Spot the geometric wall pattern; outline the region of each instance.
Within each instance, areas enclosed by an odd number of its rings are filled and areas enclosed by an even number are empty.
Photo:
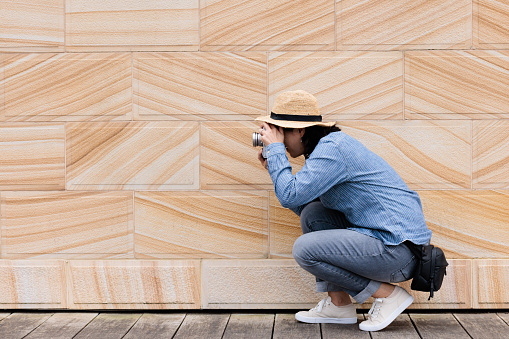
[[[18,2],[0,0],[0,309],[172,309],[301,308],[314,305],[322,297],[314,291],[314,278],[299,268],[292,257],[292,245],[301,233],[298,217],[277,202],[269,175],[256,158],[257,150],[251,146],[251,135],[259,126],[253,119],[268,112],[279,92],[303,88],[317,97],[322,115],[388,161],[410,187],[419,193],[428,226],[433,232],[432,242],[445,250],[450,263],[443,287],[430,302],[425,293],[414,292],[414,309],[508,308],[509,302],[509,226],[509,0],[390,0],[242,1],[26,0]],[[304,159],[290,159],[294,172],[303,167]]]

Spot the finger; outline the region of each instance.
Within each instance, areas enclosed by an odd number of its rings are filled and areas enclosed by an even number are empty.
[[[260,128],[262,130],[268,130],[270,128],[268,123],[264,122],[263,122]]]
[[[261,148],[258,152],[258,157],[259,161],[263,163],[265,160],[262,155],[263,150]]]
[[[258,158],[260,162],[265,169],[267,169],[267,159],[263,158],[262,154],[262,150],[261,149],[258,153]]]

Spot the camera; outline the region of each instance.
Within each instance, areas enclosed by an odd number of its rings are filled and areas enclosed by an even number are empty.
[[[265,160],[267,157],[267,152],[266,147],[261,140],[261,137],[259,133],[255,132],[254,131],[252,137],[253,147],[256,147],[261,146],[262,148],[262,156]]]

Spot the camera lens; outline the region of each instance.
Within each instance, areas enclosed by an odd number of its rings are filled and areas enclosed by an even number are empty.
[[[253,147],[263,146],[263,144],[261,140],[261,137],[259,133],[253,132],[253,137],[252,135],[253,143]]]
[[[259,146],[263,147],[262,154],[262,156],[265,160],[267,157],[267,151],[265,146],[261,140],[261,136],[259,133],[253,132],[252,138],[253,140],[253,146],[255,147]]]

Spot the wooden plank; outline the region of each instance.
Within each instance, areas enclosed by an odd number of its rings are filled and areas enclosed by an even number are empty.
[[[473,339],[480,338],[486,338],[488,333],[490,339],[499,339],[497,338],[506,339],[509,335],[509,326],[499,317],[494,313],[461,313],[453,315],[456,317],[463,327]]]
[[[338,338],[347,339],[357,339],[370,338],[369,332],[361,331],[359,328],[359,323],[365,319],[361,313],[357,315],[358,320],[358,324],[321,324],[322,336],[323,339],[334,339]]]
[[[307,339],[312,339],[321,338],[320,324],[312,324],[300,322],[297,321],[294,314],[280,314],[276,314],[274,328],[273,339],[286,339],[290,338]]]
[[[105,338],[111,339],[122,338],[142,315],[139,313],[101,313],[96,317],[73,338],[79,339],[90,338],[90,339]]]
[[[229,314],[201,313],[188,313],[185,318],[181,326],[174,337],[174,339],[201,339],[205,338],[210,339],[219,339],[222,337],[230,316]]]
[[[400,314],[390,325],[383,330],[371,333],[373,339],[405,339],[420,338],[419,334],[415,328],[408,314]]]
[[[232,314],[226,328],[223,339],[269,339],[272,337],[275,315],[273,314]]]
[[[53,315],[53,313],[31,312],[16,312],[5,318],[0,322],[0,338],[7,338],[11,339],[22,338],[31,332],[43,323],[49,318]]]
[[[124,338],[125,339],[154,338],[171,338],[176,332],[179,327],[182,323],[185,317],[185,313],[144,313],[142,316],[130,330]]]
[[[25,338],[30,339],[45,339],[49,338],[56,339],[64,339],[71,338],[79,332],[93,319],[97,316],[97,313],[73,312],[67,312],[63,313],[55,313],[46,321],[38,327]]]
[[[505,323],[509,325],[509,313],[497,313],[498,316],[503,320],[504,320]]]
[[[440,313],[438,314],[410,314],[410,317],[414,323],[419,333],[423,339],[431,338],[436,339],[462,339],[460,338],[470,339],[470,337],[451,313]]]
[[[0,321],[9,316],[11,313],[3,312],[1,313],[0,314]]]

